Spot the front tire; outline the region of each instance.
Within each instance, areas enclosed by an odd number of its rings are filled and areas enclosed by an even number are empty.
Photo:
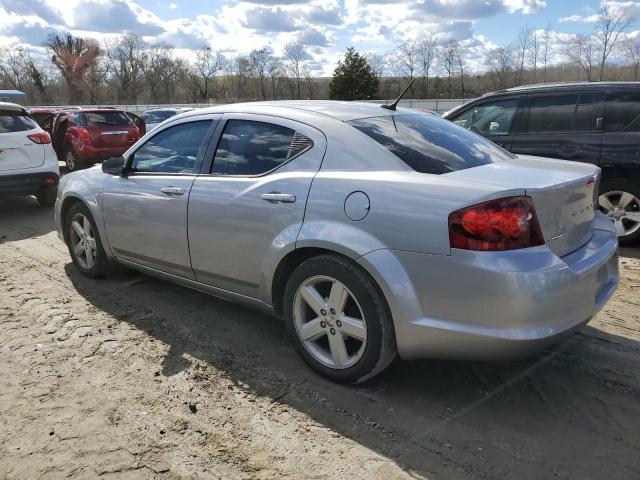
[[[86,276],[93,278],[104,277],[108,271],[108,261],[102,245],[96,224],[88,208],[83,204],[79,202],[71,206],[67,215],[65,222],[65,239],[74,264],[79,271]]]
[[[299,265],[289,279],[285,288],[283,303],[286,326],[298,352],[310,367],[323,376],[340,383],[361,383],[371,378],[386,368],[396,356],[397,352],[394,329],[386,301],[374,282],[362,268],[345,258],[336,255],[328,254],[312,258]]]
[[[630,181],[622,179],[603,181],[599,193],[599,199],[598,201],[601,211],[609,216],[614,222],[620,243],[624,245],[630,245],[640,242],[640,185]]]

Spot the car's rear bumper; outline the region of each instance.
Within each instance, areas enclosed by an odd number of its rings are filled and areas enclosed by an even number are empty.
[[[60,178],[58,173],[50,172],[35,172],[31,173],[25,173],[6,175],[0,173],[0,195],[29,195],[37,193],[44,188],[57,188]]]
[[[617,238],[611,221],[598,214],[590,241],[579,249],[563,257],[558,257],[546,246],[501,252],[478,252],[453,249],[451,255],[429,255],[410,252],[375,251],[360,258],[361,263],[372,272],[386,272],[377,278],[388,301],[394,320],[399,353],[405,359],[428,357],[483,360],[515,358],[536,352],[587,322],[610,298],[618,284]]]

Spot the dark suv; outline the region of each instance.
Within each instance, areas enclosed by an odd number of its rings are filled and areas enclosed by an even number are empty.
[[[69,171],[73,171],[78,169],[101,161],[107,158],[120,156],[140,138],[141,134],[139,129],[125,112],[110,108],[95,109],[79,108],[54,109],[31,109],[31,115],[42,128],[50,133],[53,146],[59,158],[64,160]]]
[[[491,93],[445,113],[443,117],[488,138],[500,146],[516,154],[531,155],[592,163],[602,168],[602,180],[599,191],[599,207],[614,220],[621,242],[633,243],[640,239],[640,82],[592,82],[593,83],[546,84],[513,88]]]

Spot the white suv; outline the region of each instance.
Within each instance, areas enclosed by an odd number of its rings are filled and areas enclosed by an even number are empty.
[[[54,206],[60,176],[57,156],[52,147],[49,134],[39,127],[22,106],[12,103],[0,102],[0,196],[23,196],[34,195],[42,206]]]

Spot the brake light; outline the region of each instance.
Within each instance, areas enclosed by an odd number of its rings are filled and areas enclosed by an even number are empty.
[[[524,196],[514,196],[490,201],[464,208],[449,214],[449,233],[451,247],[469,250],[490,251],[509,250],[544,245],[544,240],[531,198]]]
[[[46,132],[39,132],[41,133],[36,133],[28,135],[27,136],[28,139],[37,144],[47,144],[51,143],[51,139],[48,133]]]
[[[76,130],[78,135],[79,139],[85,143],[90,143],[91,141],[91,137],[89,131],[85,128],[81,127]]]

